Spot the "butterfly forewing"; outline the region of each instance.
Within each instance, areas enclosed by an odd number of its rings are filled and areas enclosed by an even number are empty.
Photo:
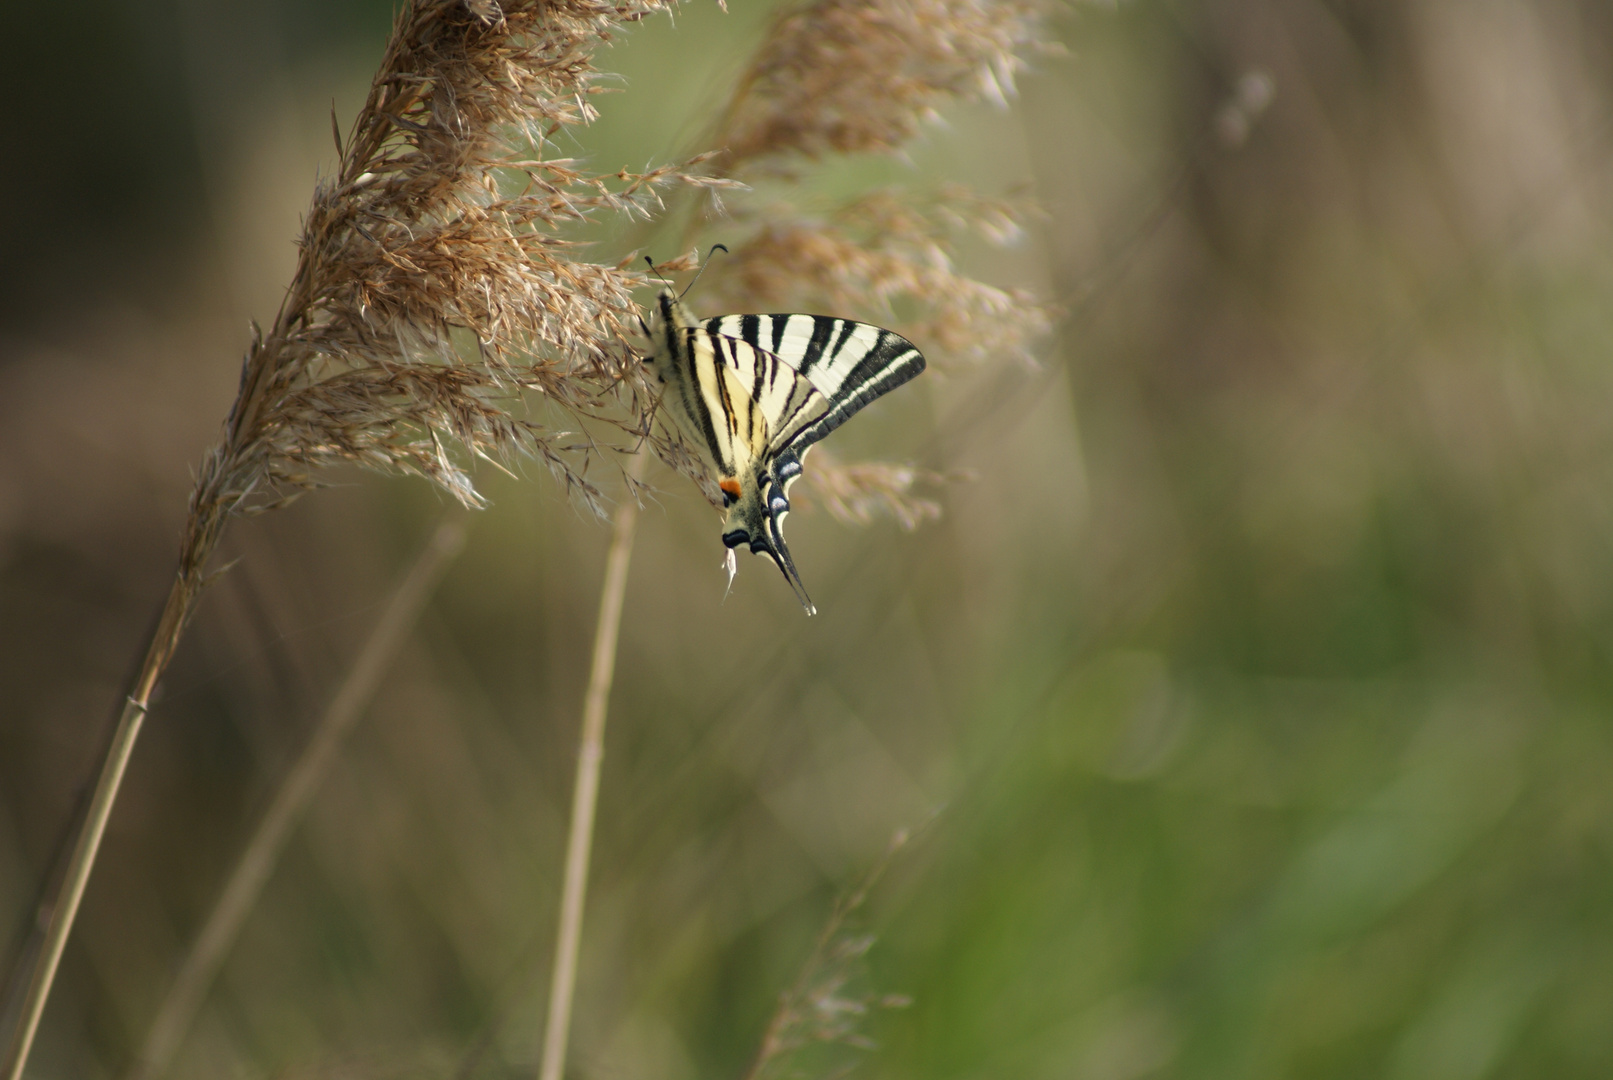
[[[900,336],[873,325],[840,318],[800,314],[722,316],[705,321],[705,328],[715,335],[732,338],[777,357],[811,384],[826,399],[827,406],[818,417],[790,416],[788,422],[773,425],[772,450],[794,445],[798,453],[830,432],[863,407],[923,371],[926,363],[917,348]]]

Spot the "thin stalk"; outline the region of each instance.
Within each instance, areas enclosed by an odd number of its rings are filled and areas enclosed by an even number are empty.
[[[210,579],[205,570],[228,516],[252,488],[232,489],[230,470],[239,465],[256,436],[251,421],[258,415],[274,360],[286,339],[278,332],[265,341],[256,341],[247,357],[241,388],[227,421],[224,440],[205,459],[193,493],[181,543],[175,579],[134,678],[105,756],[57,893],[48,910],[48,922],[0,1072],[2,1080],[21,1080],[38,1027],[117,795],[156,686],[170,662],[199,599]]]
[[[575,982],[593,830],[604,747],[604,731],[627,577],[638,515],[637,493],[633,489],[643,470],[646,454],[641,451],[628,463],[629,490],[616,515],[603,584],[582,721],[572,811],[566,851],[557,934],[539,1080],[562,1080]]]
[[[863,955],[863,949],[836,949],[851,916],[866,903],[869,894],[910,840],[936,820],[938,811],[921,823],[917,830],[897,828],[882,855],[852,888],[838,897],[833,909],[795,983],[779,996],[779,1004],[767,1027],[757,1053],[741,1080],[759,1080],[777,1058],[810,1042],[839,1042],[856,1045],[851,1039],[856,1033],[854,1020],[866,1013],[869,999],[850,1002],[860,1008],[842,1010],[838,1020],[815,1007],[814,997],[826,989],[829,995],[837,995],[844,982],[844,970],[849,961]],[[827,975],[833,985],[814,989]],[[835,968],[842,968],[842,977],[835,980]]]
[[[343,742],[375,694],[379,682],[411,630],[442,574],[463,547],[466,529],[458,519],[443,521],[406,573],[295,765],[288,773],[246,847],[176,977],[150,1029],[142,1052],[129,1074],[129,1080],[152,1080],[166,1072],[223,962],[273,870],[287,840],[322,783]]]
[[[6,1055],[3,1075],[8,1080],[20,1080],[112,809],[148,709],[150,697],[173,653],[199,593],[192,575],[177,575],[116,725],[59,890],[49,910],[45,934],[31,974]]]

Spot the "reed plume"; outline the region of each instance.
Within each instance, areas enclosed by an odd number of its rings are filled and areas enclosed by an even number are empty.
[[[1050,314],[1027,290],[1002,288],[969,278],[957,271],[950,251],[960,234],[972,232],[994,244],[1007,245],[1020,239],[1027,206],[1000,199],[985,198],[959,185],[948,185],[935,192],[915,193],[886,188],[859,196],[817,215],[778,205],[765,214],[748,215],[755,228],[736,256],[720,268],[717,288],[742,294],[765,306],[818,304],[837,311],[860,310],[894,323],[907,335],[945,356],[974,361],[1005,358],[1028,362],[1034,347],[1050,326]]]
[[[271,508],[317,483],[316,469],[338,462],[427,477],[470,506],[482,503],[462,458],[527,454],[545,462],[587,498],[596,494],[580,463],[566,453],[568,435],[515,415],[521,392],[532,392],[580,418],[610,412],[632,367],[619,343],[633,314],[637,270],[576,260],[575,228],[602,214],[642,215],[659,202],[658,188],[677,183],[706,183],[681,165],[640,173],[594,174],[552,151],[555,133],[594,118],[592,53],[620,25],[665,7],[669,0],[420,0],[402,7],[364,105],[344,141],[333,122],[340,162],[335,175],[319,185],[303,225],[296,270],[270,331],[254,333],[243,363],[239,389],[219,439],[200,467],[181,540],[176,578],[126,699],[48,919],[2,1075],[19,1080],[106,823],[152,696],[207,581],[207,563],[230,516]],[[641,429],[646,398],[629,392],[627,428]]]
[[[951,479],[944,474],[903,464],[869,463],[844,464],[824,450],[819,450],[814,459],[814,490],[827,511],[839,521],[856,525],[868,525],[880,514],[891,516],[904,531],[911,531],[942,516],[942,505],[938,500],[914,494],[918,486],[935,487]]]
[[[1048,3],[1035,0],[871,0],[825,0],[783,11],[743,75],[711,143],[725,148],[724,168],[728,176],[759,168],[777,170],[832,154],[893,151],[909,141],[942,105],[961,99],[983,98],[1005,105],[1026,52],[1034,46]]]
[[[702,182],[677,165],[642,174],[591,175],[568,158],[544,156],[557,129],[593,120],[591,50],[609,38],[609,27],[664,7],[666,0],[570,0],[498,5],[431,0],[401,13],[376,79],[343,150],[339,173],[318,188],[300,240],[300,257],[288,295],[269,335],[255,340],[246,358],[240,396],[198,485],[191,518],[201,529],[260,493],[307,486],[313,467],[340,461],[429,477],[468,505],[482,500],[447,448],[455,443],[477,456],[539,455],[588,496],[596,493],[560,451],[562,434],[511,415],[516,391],[532,391],[576,414],[593,415],[631,370],[620,344],[636,313],[631,294],[643,281],[637,270],[578,261],[565,230],[605,212],[640,216],[658,201],[657,186]]]

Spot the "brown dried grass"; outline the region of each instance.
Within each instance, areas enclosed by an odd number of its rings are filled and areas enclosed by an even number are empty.
[[[1029,362],[1033,348],[1049,329],[1052,313],[1025,290],[998,288],[965,276],[956,270],[951,251],[961,233],[973,233],[1002,246],[1019,240],[1028,206],[978,195],[956,184],[919,194],[884,188],[859,196],[823,214],[807,214],[784,205],[758,217],[751,234],[719,268],[717,288],[771,308],[820,307],[882,321],[941,356],[972,361],[1007,359]]]
[[[724,169],[729,176],[756,169],[777,170],[832,154],[890,152],[908,142],[942,105],[977,97],[1006,104],[1025,53],[1035,45],[1047,3],[1033,0],[824,0],[784,10],[746,71],[711,143],[725,148]]]
[[[688,163],[637,173],[594,174],[551,151],[557,131],[593,120],[597,74],[590,57],[617,26],[666,8],[669,0],[532,0],[500,3],[423,0],[402,9],[368,96],[345,141],[337,174],[318,186],[299,240],[299,260],[281,309],[267,334],[256,334],[244,361],[239,396],[194,486],[179,576],[193,590],[227,515],[269,508],[317,482],[317,469],[338,462],[428,477],[468,505],[482,504],[455,446],[475,457],[537,456],[588,500],[599,495],[570,449],[573,432],[548,428],[516,415],[521,392],[533,392],[579,418],[611,416],[631,431],[647,425],[649,399],[633,392],[636,371],[621,343],[637,311],[631,295],[644,279],[633,267],[583,262],[571,232],[604,214],[643,218],[661,205],[660,189],[677,184],[716,186],[724,181],[695,176]]]
[[[659,187],[702,182],[683,165],[639,173],[592,174],[550,151],[556,132],[594,117],[592,52],[620,25],[666,7],[667,0],[419,0],[401,9],[370,93],[345,141],[336,133],[341,165],[319,188],[303,226],[298,264],[269,333],[256,333],[245,357],[237,399],[195,482],[173,586],[128,694],[59,891],[48,904],[48,922],[0,1076],[20,1078],[108,818],[156,683],[167,667],[206,581],[206,566],[230,515],[269,508],[316,482],[314,469],[338,461],[427,476],[470,505],[481,501],[450,448],[456,443],[476,456],[536,454],[586,493],[593,490],[562,451],[562,435],[513,415],[520,391],[534,391],[582,417],[612,403],[631,366],[619,342],[634,308],[635,269],[581,262],[566,232],[603,214],[642,215],[659,205]],[[643,428],[642,395],[627,395],[640,412],[624,426]]]
[[[211,500],[232,508],[262,489],[306,486],[312,468],[339,460],[430,477],[467,504],[480,502],[473,485],[445,454],[444,443],[458,443],[476,455],[537,453],[566,473],[554,433],[510,414],[518,392],[531,390],[576,413],[592,416],[632,369],[620,344],[637,313],[631,294],[644,280],[635,268],[583,262],[567,232],[602,215],[644,216],[660,204],[659,187],[720,182],[695,178],[684,165],[638,173],[587,173],[569,158],[545,156],[558,129],[594,119],[592,49],[609,40],[611,27],[666,7],[666,0],[596,0],[468,5],[451,0],[429,0],[402,12],[373,86],[345,144],[338,174],[319,186],[304,225],[297,270],[274,326],[247,353],[240,398],[198,487],[197,516],[208,517]]]

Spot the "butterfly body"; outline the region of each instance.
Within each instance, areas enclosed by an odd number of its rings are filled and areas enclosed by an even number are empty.
[[[661,292],[648,331],[652,348],[644,361],[664,388],[660,408],[716,475],[725,506],[722,540],[730,550],[743,545],[774,560],[809,613],[814,612],[783,538],[782,523],[789,510],[788,487],[801,475],[804,452],[861,408],[924,370],[925,360],[914,345],[888,330],[846,319],[802,314],[732,315],[696,320],[670,291]]]

